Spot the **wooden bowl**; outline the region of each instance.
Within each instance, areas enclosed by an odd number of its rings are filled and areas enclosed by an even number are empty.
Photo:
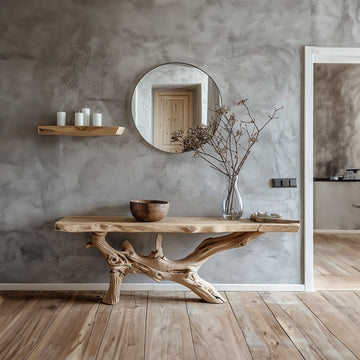
[[[169,202],[160,200],[130,200],[130,209],[132,214],[136,220],[146,222],[154,222],[159,221],[167,215],[169,210]]]

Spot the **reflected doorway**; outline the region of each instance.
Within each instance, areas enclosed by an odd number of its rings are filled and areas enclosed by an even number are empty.
[[[192,89],[184,90],[168,89],[170,90],[153,90],[153,122],[154,124],[153,131],[154,146],[161,150],[168,152],[182,152],[183,150],[182,145],[172,142],[171,139],[172,133],[181,129],[185,130],[194,126],[194,119],[201,118],[201,111],[198,117],[198,106],[197,95],[199,91],[196,91],[196,86]],[[200,99],[201,97],[201,89],[200,91]]]

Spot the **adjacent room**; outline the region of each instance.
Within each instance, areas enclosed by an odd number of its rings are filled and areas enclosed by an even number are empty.
[[[284,0],[33,0],[2,0],[0,15],[0,150],[0,359],[167,360],[360,359],[360,90],[360,8],[357,0],[294,1]]]
[[[360,148],[359,139],[360,129],[358,84],[360,79],[360,64],[351,59],[351,63],[343,63],[332,54],[327,62],[314,64],[314,203],[314,270],[315,289],[360,290],[360,258],[359,254],[360,234],[360,172],[357,165],[360,160]]]

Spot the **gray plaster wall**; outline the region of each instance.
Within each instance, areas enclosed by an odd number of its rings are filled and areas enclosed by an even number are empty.
[[[224,103],[230,105],[242,98],[248,98],[250,106],[257,118],[265,117],[276,106],[285,105],[279,119],[274,121],[262,134],[240,175],[239,186],[245,203],[245,216],[256,210],[281,212],[289,218],[300,218],[300,189],[274,189],[269,187],[269,178],[290,176],[300,178],[301,138],[302,55],[304,45],[335,46],[358,46],[360,41],[359,4],[357,0],[349,1],[231,0],[227,1],[205,0],[106,0],[2,0],[0,16],[0,277],[1,283],[44,282],[108,282],[107,266],[96,250],[83,248],[90,235],[54,232],[54,222],[65,215],[129,214],[128,201],[132,198],[160,198],[170,200],[171,206],[170,215],[220,215],[224,179],[199,159],[194,160],[190,154],[168,154],[152,148],[138,133],[131,117],[131,94],[136,82],[145,71],[159,64],[171,61],[187,62],[202,68],[213,77],[222,92]],[[302,245],[301,234],[266,234],[244,248],[221,253],[206,263],[200,272],[203,277],[214,283],[302,283]],[[38,124],[55,124],[55,114],[61,105],[68,113],[87,105],[102,112],[104,125],[123,125],[127,129],[122,137],[79,138],[40,136],[35,133]],[[193,249],[205,235],[166,235],[164,253],[171,258],[180,258]],[[133,241],[137,252],[146,253],[153,247],[153,235],[112,234],[109,239],[116,247],[124,237]],[[132,282],[152,281],[144,277],[135,275],[125,280]]]

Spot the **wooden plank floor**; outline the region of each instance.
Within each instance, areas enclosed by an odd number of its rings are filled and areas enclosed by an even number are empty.
[[[348,233],[344,234],[314,233],[314,282],[316,290],[360,290],[360,234],[355,233],[351,234]]]
[[[0,360],[82,359],[87,360],[141,359],[172,360],[182,359],[211,360],[282,359],[286,360],[307,359],[337,360],[342,359],[360,359],[360,291],[325,291],[312,293],[278,292],[227,292],[223,294],[229,302],[223,304],[209,304],[202,301],[192,292],[123,292],[119,304],[107,305],[101,303],[102,292],[0,292]]]

